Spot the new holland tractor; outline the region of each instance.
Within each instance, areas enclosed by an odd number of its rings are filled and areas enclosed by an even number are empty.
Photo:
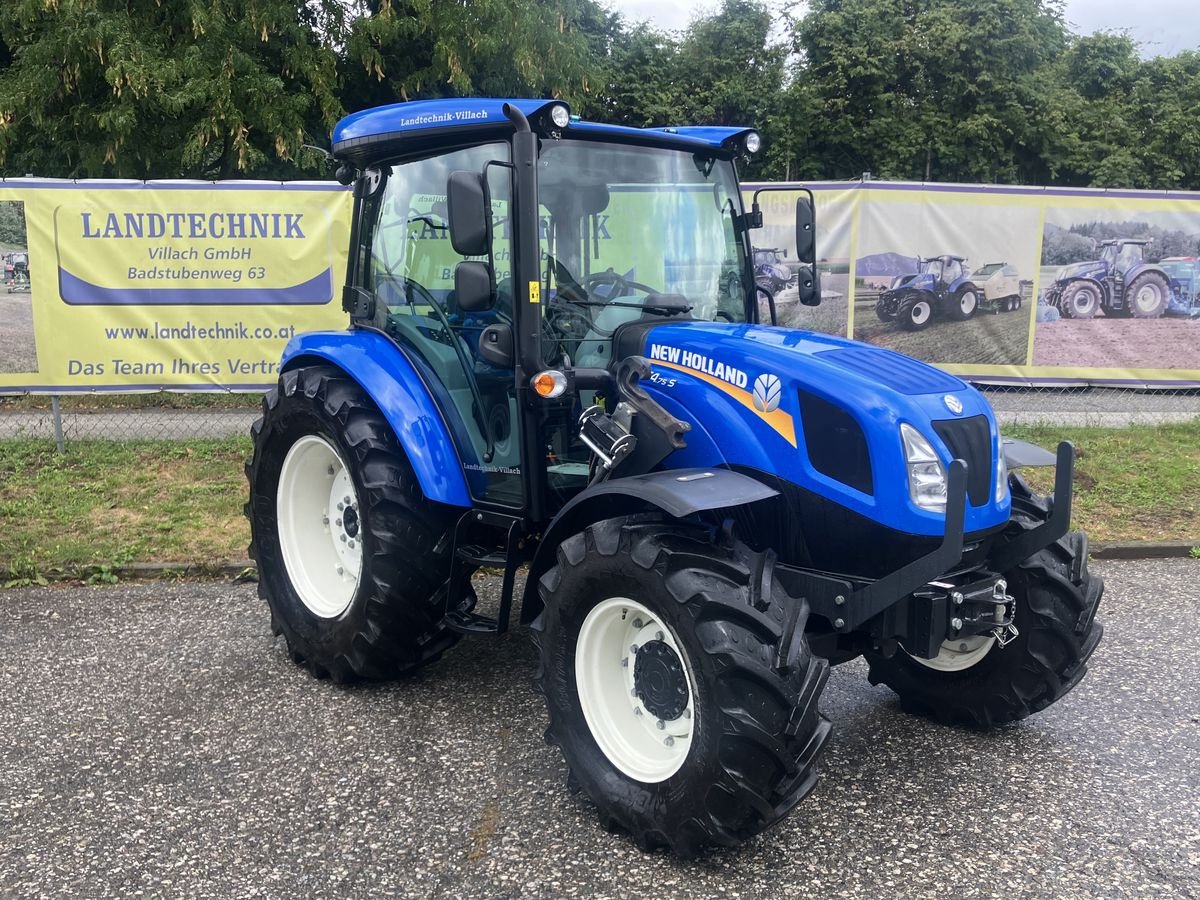
[[[937,315],[956,321],[964,321],[973,317],[980,307],[981,291],[968,274],[965,265],[966,259],[959,256],[944,255],[918,259],[918,272],[897,275],[886,290],[881,292],[875,307],[877,317],[884,322],[898,322],[903,330],[918,331],[928,327]]]
[[[735,167],[760,146],[754,130],[729,127],[628,128],[578,120],[561,101],[457,99],[398,104],[352,114],[334,128],[331,151],[354,198],[344,302],[349,329],[298,335],[284,351],[279,379],[254,426],[248,513],[261,593],[294,661],[318,677],[385,679],[431,664],[463,638],[504,634],[515,621],[530,626],[540,660],[536,681],[548,708],[547,740],[561,749],[568,783],[592,798],[606,827],[628,831],[639,846],[692,855],[711,845],[733,846],[781,820],[813,789],[831,725],[818,706],[830,667],[865,655],[871,682],[891,687],[905,709],[941,722],[984,728],[1018,721],[1060,699],[1079,682],[1102,633],[1095,617],[1103,582],[1088,572],[1087,538],[1069,529],[1073,449],[1065,443],[1054,453],[1002,437],[985,398],[958,378],[883,348],[758,322],[750,234],[763,224],[758,202],[744,209]],[[799,259],[811,269],[815,260],[813,197],[800,191],[794,220]],[[1056,465],[1053,497],[1034,493],[1014,468]],[[471,576],[482,568],[500,572],[498,601],[479,605]],[[736,260],[742,288],[735,304],[719,288],[727,260]],[[798,285],[800,302],[820,302],[815,277]]]
[[[1101,311],[1111,317],[1157,318],[1166,312],[1172,296],[1170,277],[1161,266],[1145,262],[1145,250],[1148,240],[1115,239],[1102,241],[1099,259],[1063,266],[1056,273],[1052,284],[1045,293],[1046,303],[1057,308],[1065,318],[1092,319]]]

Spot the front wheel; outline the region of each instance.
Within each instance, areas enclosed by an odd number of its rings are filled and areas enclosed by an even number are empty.
[[[251,494],[245,510],[251,525],[250,557],[258,562],[260,595],[270,606],[273,630],[285,638],[292,658],[315,675],[339,680],[392,677],[434,660],[458,639],[443,623],[445,584],[449,574],[449,531],[454,521],[454,510],[424,500],[409,462],[386,420],[360,386],[336,368],[317,365],[285,372],[263,401],[263,416],[253,426],[253,455],[246,468]],[[465,609],[474,603],[470,591],[456,607]]]
[[[897,318],[902,328],[908,331],[921,331],[931,323],[933,312],[933,306],[931,301],[926,295],[916,294],[910,296],[901,303],[897,314]]]
[[[1090,319],[1096,316],[1101,306],[1102,298],[1100,290],[1096,284],[1086,281],[1077,281],[1068,285],[1062,292],[1059,304],[1060,310],[1066,318],[1077,319]]]
[[[1060,700],[1083,678],[1089,658],[1102,638],[1102,625],[1094,619],[1103,591],[1103,579],[1088,572],[1086,536],[1074,531],[1029,557],[1005,577],[1015,602],[1013,622],[1019,633],[1007,646],[1001,646],[989,635],[946,641],[937,657],[929,660],[909,655],[899,648],[890,658],[877,651],[866,652],[870,683],[888,685],[899,697],[904,710],[945,723],[984,728],[1015,722]],[[1021,479],[1012,477],[1014,514],[1008,530],[1009,536],[1034,528],[1048,517],[1050,499],[1030,493]]]
[[[1136,318],[1160,318],[1166,311],[1170,294],[1170,285],[1166,277],[1156,271],[1146,271],[1134,278],[1129,284],[1126,291],[1126,307],[1131,315]]]
[[[568,778],[595,802],[606,827],[628,830],[642,849],[666,848],[688,857],[708,845],[734,846],[783,818],[816,785],[815,761],[829,734],[830,725],[818,710],[818,699],[828,675],[828,662],[811,654],[805,638],[808,603],[785,593],[771,573],[772,554],[754,552],[740,543],[714,544],[702,530],[653,520],[611,519],[596,524],[560,544],[557,563],[539,582],[545,609],[534,626],[540,657],[539,685],[546,697],[550,719],[546,740],[560,746],[570,771]]]

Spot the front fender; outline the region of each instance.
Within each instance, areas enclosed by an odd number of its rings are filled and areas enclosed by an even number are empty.
[[[364,330],[304,333],[292,339],[282,353],[281,372],[304,365],[326,363],[336,366],[360,385],[384,415],[405,452],[426,499],[462,507],[471,507],[472,503],[462,465],[452,440],[448,426],[416,369],[397,346],[381,334]]]
[[[524,624],[531,622],[541,610],[542,604],[537,589],[538,581],[554,564],[558,546],[566,538],[581,531],[593,522],[615,517],[655,511],[662,512],[674,519],[682,519],[703,511],[740,507],[779,495],[776,490],[746,475],[722,468],[692,468],[667,470],[606,481],[585,490],[564,506],[546,529],[531,562],[525,588],[521,619]]]

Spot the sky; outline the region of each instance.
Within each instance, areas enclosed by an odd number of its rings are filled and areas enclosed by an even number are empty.
[[[1098,30],[1128,30],[1133,38],[1143,44],[1143,56],[1172,55],[1184,49],[1200,49],[1200,15],[1196,14],[1196,0],[1145,0],[1139,3],[1128,0],[1066,0],[1066,18],[1078,33],[1089,34]],[[605,0],[610,7],[621,12],[631,21],[647,21],[661,29],[684,29],[696,12],[717,7],[715,2],[699,3],[686,0]],[[770,4],[777,7],[780,3],[776,0]]]

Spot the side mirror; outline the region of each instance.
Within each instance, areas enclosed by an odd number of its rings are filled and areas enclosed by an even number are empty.
[[[491,308],[493,304],[492,273],[488,265],[477,261],[463,261],[456,266],[454,277],[457,309],[467,313],[482,312]]]
[[[489,250],[490,211],[488,207],[483,174],[455,170],[449,177],[447,187],[447,216],[451,242],[454,251],[464,256],[485,256]]]

